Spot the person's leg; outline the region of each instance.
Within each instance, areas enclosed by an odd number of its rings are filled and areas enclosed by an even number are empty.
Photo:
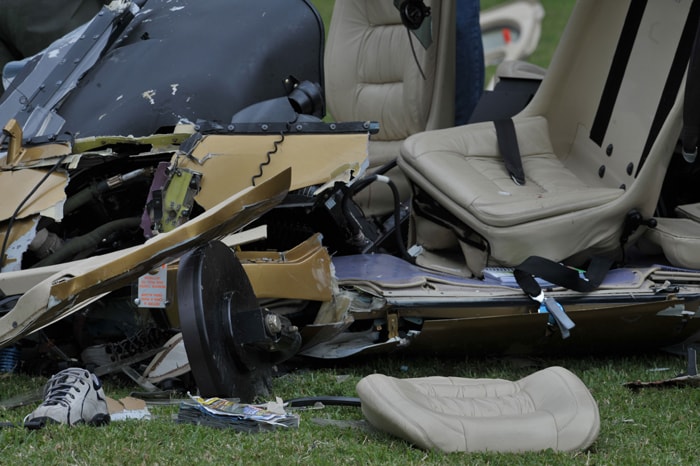
[[[455,124],[459,125],[467,123],[483,91],[484,85],[484,75],[485,71],[483,45],[479,20],[480,10],[479,0],[457,0],[456,19],[457,23],[456,48],[456,81]]]

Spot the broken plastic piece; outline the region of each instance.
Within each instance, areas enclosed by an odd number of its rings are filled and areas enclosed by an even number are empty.
[[[541,306],[545,307],[550,316],[550,321],[553,320],[558,326],[560,330],[562,338],[565,339],[570,336],[570,330],[575,327],[575,323],[569,318],[564,309],[554,298],[548,297],[550,298],[545,298]]]

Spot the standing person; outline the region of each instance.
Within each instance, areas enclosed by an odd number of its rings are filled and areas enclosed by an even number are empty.
[[[480,23],[480,0],[457,0],[456,11],[457,26],[456,31],[456,70],[455,125],[461,125],[467,123],[477,103],[483,92],[485,76],[484,54]]]

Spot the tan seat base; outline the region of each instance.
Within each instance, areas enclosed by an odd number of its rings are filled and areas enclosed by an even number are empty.
[[[700,257],[697,253],[700,248],[700,223],[690,218],[658,218],[656,228],[646,230],[642,241],[651,243],[655,247],[660,248],[666,258],[673,266],[692,269],[700,269]]]
[[[399,379],[379,374],[373,374],[362,379],[356,386],[361,401],[363,414],[373,426],[410,442],[421,448],[452,452],[459,451],[468,452],[489,451],[512,452],[539,451],[543,450],[568,451],[587,448],[594,442],[599,432],[600,422],[597,404],[587,388],[579,378],[567,369],[554,366],[537,372],[515,382],[499,379],[477,379],[442,377]]]
[[[675,210],[678,217],[687,218],[691,219],[697,222],[700,222],[700,203],[696,203],[692,204],[681,205],[677,206]]]
[[[514,184],[501,156],[499,140],[493,121],[413,134],[405,140],[397,163],[410,181],[426,196],[457,220],[450,223],[461,237],[476,233],[484,240],[479,249],[488,251],[490,261],[514,267],[530,256],[539,256],[577,266],[596,254],[618,258],[627,214],[634,208],[645,218],[652,217],[680,131],[685,88],[682,84],[690,35],[682,33],[692,14],[689,2],[617,2],[592,0],[577,2],[556,51],[538,90],[524,109],[512,117],[517,145],[526,180],[525,185]],[[640,234],[625,238],[625,245],[634,245]],[[501,142],[512,142],[512,136],[501,136]],[[416,241],[420,246],[422,238],[417,230]],[[629,20],[636,17],[633,30]]]
[[[465,225],[488,240],[491,254],[496,262],[511,266],[517,265],[532,254],[559,261],[592,246],[607,251],[614,251],[619,245],[619,232],[624,214],[609,214],[600,209],[619,199],[625,191],[617,187],[594,186],[580,178],[557,157],[551,145],[548,120],[541,116],[514,119],[526,180],[525,185],[519,186],[509,176],[499,152],[495,128],[492,122],[478,123],[459,128],[431,131],[412,136],[404,142],[399,163],[408,178]],[[424,241],[419,231],[418,242]]]

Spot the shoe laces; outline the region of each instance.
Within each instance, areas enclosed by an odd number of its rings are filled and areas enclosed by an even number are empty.
[[[77,399],[76,392],[78,394],[82,392],[84,388],[90,389],[88,382],[91,378],[87,372],[81,369],[66,369],[56,374],[50,378],[46,386],[44,394],[44,405],[55,405],[70,406],[72,400]]]

